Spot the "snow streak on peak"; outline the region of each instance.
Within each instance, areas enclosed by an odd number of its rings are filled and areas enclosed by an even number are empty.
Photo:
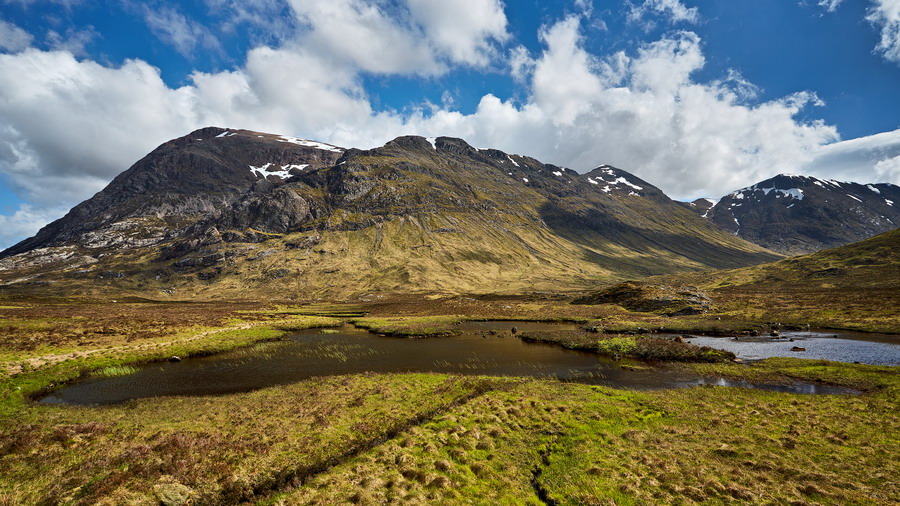
[[[294,137],[285,136],[281,136],[277,140],[280,142],[287,142],[307,147],[311,147],[322,150],[343,153],[344,150],[335,146],[319,142],[302,139]]]
[[[607,194],[614,190],[628,191],[628,195],[642,196],[633,190],[643,190],[644,188],[633,183],[623,176],[617,175],[615,169],[608,165],[602,165],[593,170],[592,173],[600,172],[601,176],[587,177],[588,182],[594,185],[603,186],[599,189]],[[624,187],[617,186],[624,185]]]

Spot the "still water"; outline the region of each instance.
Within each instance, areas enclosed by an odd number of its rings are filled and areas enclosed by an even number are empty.
[[[793,332],[787,331],[777,338],[765,337],[747,337],[733,338],[692,336],[686,341],[699,346],[707,346],[732,352],[739,358],[747,360],[756,360],[774,357],[793,357],[811,359],[823,359],[844,362],[858,362],[862,364],[900,366],[900,336],[882,336],[862,333],[844,332],[837,334],[825,332]],[[804,350],[791,351],[796,347]]]
[[[510,328],[515,325],[519,331],[544,330],[572,330],[575,325],[526,322],[469,322],[460,326],[461,335],[448,338],[408,339],[378,336],[348,325],[335,331],[312,330],[295,333],[288,340],[266,343],[212,356],[187,359],[177,363],[157,363],[141,367],[136,373],[120,377],[89,379],[69,385],[45,397],[39,402],[50,404],[111,404],[139,398],[178,395],[204,395],[234,393],[294,382],[312,377],[370,372],[427,372],[548,378],[633,389],[677,388],[705,384],[741,386],[799,393],[848,393],[846,389],[803,383],[791,385],[756,385],[713,378],[702,378],[680,371],[657,369],[636,371],[623,369],[622,364],[640,364],[636,362],[615,362],[595,354],[563,349],[552,345],[524,342],[512,335]]]
[[[641,365],[634,361],[615,362],[595,354],[569,350],[546,344],[525,342],[513,336],[510,330],[514,325],[519,331],[542,330],[573,330],[575,325],[531,322],[470,322],[460,325],[461,335],[449,338],[405,339],[378,336],[348,325],[337,331],[310,330],[296,333],[286,340],[266,343],[212,356],[187,359],[181,362],[149,364],[126,376],[89,379],[70,384],[39,401],[46,404],[112,404],[140,398],[176,395],[207,395],[243,392],[271,386],[291,383],[313,377],[368,372],[427,372],[546,378],[640,390],[708,385],[734,386],[810,394],[850,393],[847,389],[809,383],[796,383],[792,385],[759,385],[716,378],[702,378],[685,372],[662,369],[636,370],[623,369],[621,365]],[[722,338],[703,338],[716,340],[711,344],[727,342]]]

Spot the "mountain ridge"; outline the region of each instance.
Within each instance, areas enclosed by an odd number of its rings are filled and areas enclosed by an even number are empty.
[[[305,156],[319,155],[320,166],[292,173],[289,177],[248,178],[260,160],[218,161],[219,165],[238,172],[243,191],[232,193],[203,212],[191,214],[153,243],[98,245],[63,241],[0,260],[8,275],[0,277],[4,283],[45,283],[90,289],[160,290],[194,295],[277,289],[308,293],[341,294],[397,290],[472,292],[560,289],[607,280],[677,271],[743,266],[774,259],[778,256],[724,232],[673,201],[655,186],[615,167],[603,165],[586,174],[494,149],[476,149],[460,138],[404,136],[373,149],[319,150]],[[270,149],[278,139],[270,134],[244,133],[245,142]],[[42,254],[61,254],[60,247],[70,256],[38,265]],[[191,153],[201,141],[178,140]],[[214,129],[215,139],[232,139],[224,129]]]
[[[786,255],[803,254],[856,242],[893,229],[900,225],[900,187],[887,183],[864,184],[821,179],[809,176],[781,174],[725,195],[702,215],[712,222],[741,238]]]

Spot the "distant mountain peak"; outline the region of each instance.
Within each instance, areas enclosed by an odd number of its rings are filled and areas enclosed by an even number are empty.
[[[781,174],[730,193],[703,215],[718,225],[741,237],[784,254],[800,254],[856,242],[897,227],[900,223],[900,209],[894,206],[900,197],[900,186],[884,183],[861,184],[794,174]]]

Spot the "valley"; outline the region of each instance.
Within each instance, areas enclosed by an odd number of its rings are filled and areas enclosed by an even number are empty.
[[[897,426],[900,395],[900,230],[790,258],[742,239],[628,172],[604,164],[585,174],[450,138],[402,137],[367,152],[258,132],[210,127],[164,144],[66,216],[0,255],[0,504],[226,504],[439,503],[612,504],[734,502],[891,504],[900,499]],[[741,355],[747,342],[766,349],[765,357]],[[822,342],[838,351],[817,356]]]

